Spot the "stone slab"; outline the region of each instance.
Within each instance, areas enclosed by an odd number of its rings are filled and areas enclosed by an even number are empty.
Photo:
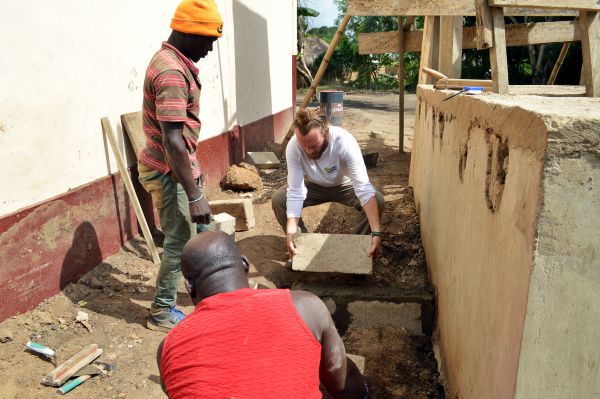
[[[229,214],[224,212],[212,216],[215,222],[216,230],[221,231],[229,235],[234,235],[236,226],[236,218]]]
[[[371,237],[366,235],[328,234],[305,233],[297,235],[294,240],[297,251],[292,264],[292,270],[316,272],[331,272],[355,274],[372,274],[372,258],[367,256],[372,243]]]
[[[363,356],[347,353],[347,357],[351,360],[352,360],[359,370],[361,374],[365,374],[365,359]]]
[[[251,199],[233,199],[229,200],[215,200],[209,202],[212,214],[226,213],[236,218],[236,222],[235,231],[246,231],[256,226],[253,210],[252,201]]]
[[[421,319],[421,306],[416,303],[397,303],[374,301],[357,301],[348,304],[348,310],[351,316],[351,322],[350,327],[367,327],[388,326],[402,328],[406,329],[409,333],[423,335]]]
[[[277,157],[273,152],[246,152],[245,162],[255,166],[259,169],[272,169],[279,168],[281,165],[280,161]]]

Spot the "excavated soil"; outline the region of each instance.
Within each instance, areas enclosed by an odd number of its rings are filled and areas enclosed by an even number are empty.
[[[33,311],[13,317],[0,324],[0,398],[50,398],[58,396],[55,389],[41,385],[40,381],[53,367],[49,361],[24,350],[25,344],[30,339],[56,349],[58,361],[64,361],[87,345],[97,343],[104,351],[100,360],[116,364],[116,370],[105,376],[92,378],[67,395],[79,398],[166,398],[160,387],[155,357],[156,347],[165,335],[145,329],[145,319],[152,297],[157,268],[151,261],[143,240],[137,239],[126,244],[119,254],[110,257],[75,284],[71,284],[61,293],[43,302]],[[386,207],[382,222],[387,235],[384,240],[382,255],[374,262],[374,275],[367,277],[356,277],[345,275],[291,272],[284,267],[287,257],[284,238],[271,209],[270,198],[274,191],[285,183],[285,169],[262,171],[264,190],[255,193],[209,192],[211,199],[238,198],[242,196],[252,196],[257,226],[249,231],[236,233],[237,243],[253,265],[250,276],[258,281],[261,287],[290,287],[297,283],[329,282],[354,287],[395,287],[416,292],[429,292],[424,254],[420,240],[419,225],[408,180],[415,97],[406,96],[407,125],[406,153],[400,154],[398,150],[398,97],[394,94],[345,94],[344,126],[354,134],[364,152],[379,152],[377,166],[369,171],[372,182],[385,195]],[[343,337],[349,352],[366,358],[366,372],[374,398],[444,398],[430,337],[409,334],[406,330],[387,327],[360,328],[349,327]],[[337,204],[328,204],[304,210],[304,220],[310,231],[328,233],[349,233],[357,217],[356,211]],[[184,312],[192,311],[192,304],[182,286],[178,302]],[[74,319],[80,311],[89,315],[88,328]],[[370,137],[371,130],[383,133],[379,138]]]

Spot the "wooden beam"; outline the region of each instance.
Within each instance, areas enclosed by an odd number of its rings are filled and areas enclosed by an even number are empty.
[[[579,20],[581,31],[581,41],[583,61],[582,77],[583,75],[586,88],[586,94],[591,97],[600,97],[600,13],[596,12],[581,12]]]
[[[490,50],[490,62],[492,70],[493,90],[499,94],[509,94],[509,88],[508,71],[506,45],[505,31],[504,14],[502,8],[493,8],[492,13],[494,29],[494,46]]]
[[[508,24],[505,29],[506,43],[507,47],[524,46],[531,44],[558,43],[580,41],[580,29],[578,21],[559,21],[557,22],[547,22],[524,24]],[[362,33],[358,34],[359,54],[396,53],[398,48],[398,38],[397,31],[389,32]],[[405,52],[420,52],[423,32],[422,30],[404,32]],[[464,27],[463,32],[463,49],[476,49],[476,27]]]
[[[600,6],[597,2],[597,0],[489,0],[489,5],[493,7],[527,7],[543,9],[548,9],[579,10],[600,11]]]
[[[423,37],[421,51],[420,68],[419,75],[418,84],[423,84],[432,83],[433,79],[422,71],[422,67],[431,67],[432,60],[433,56],[433,44],[435,36],[435,16],[426,16],[424,22]]]
[[[348,0],[348,7],[347,11],[350,15],[357,16],[385,16],[412,15],[416,16],[420,15],[427,16],[475,16],[476,13],[474,0],[397,0],[393,1],[387,0]],[[505,9],[505,15],[510,16],[577,16],[577,12],[565,9],[561,10],[552,8],[539,10],[530,8],[517,8],[511,7]],[[572,0],[565,0],[562,2],[569,2]],[[585,0],[586,2],[595,0]]]
[[[438,71],[451,78],[461,78],[462,56],[463,17],[449,16],[440,16],[439,63]]]
[[[486,0],[475,0],[476,14],[476,49],[481,50],[493,47],[493,26],[491,10]]]

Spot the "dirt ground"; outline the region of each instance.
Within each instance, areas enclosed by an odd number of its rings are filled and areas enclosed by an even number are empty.
[[[107,259],[77,283],[69,285],[63,292],[43,302],[33,311],[10,318],[0,326],[0,354],[1,398],[45,398],[56,397],[55,389],[41,385],[40,381],[53,367],[50,362],[24,350],[25,343],[30,340],[42,343],[56,350],[59,362],[64,361],[90,343],[97,343],[104,351],[100,360],[116,364],[117,368],[107,376],[94,377],[68,395],[79,398],[165,398],[160,388],[155,356],[156,347],[165,335],[145,329],[145,318],[152,299],[157,268],[151,261],[143,240],[137,239],[126,244],[118,254]],[[425,272],[426,267],[411,190],[408,186],[408,172],[414,122],[415,95],[406,96],[406,127],[405,154],[398,153],[398,98],[396,94],[355,93],[344,95],[344,127],[354,134],[364,152],[379,152],[377,166],[369,171],[372,182],[385,196],[386,208],[382,221],[385,231],[389,233],[384,240],[383,253],[375,262],[373,276],[359,278],[345,275],[324,275],[292,272],[283,267],[287,259],[284,236],[276,221],[270,206],[270,198],[274,190],[285,183],[285,169],[262,172],[264,191],[247,194],[218,191],[208,192],[210,199],[238,198],[242,195],[252,196],[257,226],[249,231],[236,233],[236,239],[242,251],[253,264],[250,275],[263,287],[292,287],[299,283],[323,282],[368,287],[398,287],[415,291],[430,291]],[[366,357],[366,374],[375,398],[443,398],[444,394],[440,384],[430,338],[423,336],[412,336],[405,330],[387,327],[359,328],[353,327],[342,331],[348,352]],[[310,232],[349,233],[357,216],[355,211],[335,203],[306,209],[303,217]],[[179,304],[186,313],[192,310],[192,305],[184,289],[180,288]],[[79,311],[88,313],[91,331],[74,319]],[[382,132],[384,138],[371,138],[370,131]]]

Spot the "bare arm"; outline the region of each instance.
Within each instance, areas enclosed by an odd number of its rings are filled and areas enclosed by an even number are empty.
[[[192,222],[206,224],[210,223],[210,208],[205,197],[200,198],[202,194],[193,177],[188,156],[188,152],[182,135],[183,131],[183,122],[162,122],[161,120],[160,124],[163,135],[163,143],[167,157],[167,161],[177,180],[182,186],[188,197],[190,213]]]
[[[364,378],[356,366],[346,355],[344,344],[324,303],[316,296],[310,293],[301,291],[291,291],[294,304],[303,320],[316,339],[321,342],[320,378],[323,385],[335,399],[363,399],[366,395]]]
[[[164,344],[164,338],[159,345],[157,351],[157,353],[156,358],[159,372],[161,385],[162,389],[165,393],[167,393],[166,388],[163,381],[161,371],[161,366],[162,352]]]
[[[380,232],[381,230],[378,206],[376,196],[373,196],[363,207],[368,219],[370,227],[372,232]],[[372,236],[372,245],[368,255],[375,258],[379,253],[381,248],[382,240],[382,236]]]

